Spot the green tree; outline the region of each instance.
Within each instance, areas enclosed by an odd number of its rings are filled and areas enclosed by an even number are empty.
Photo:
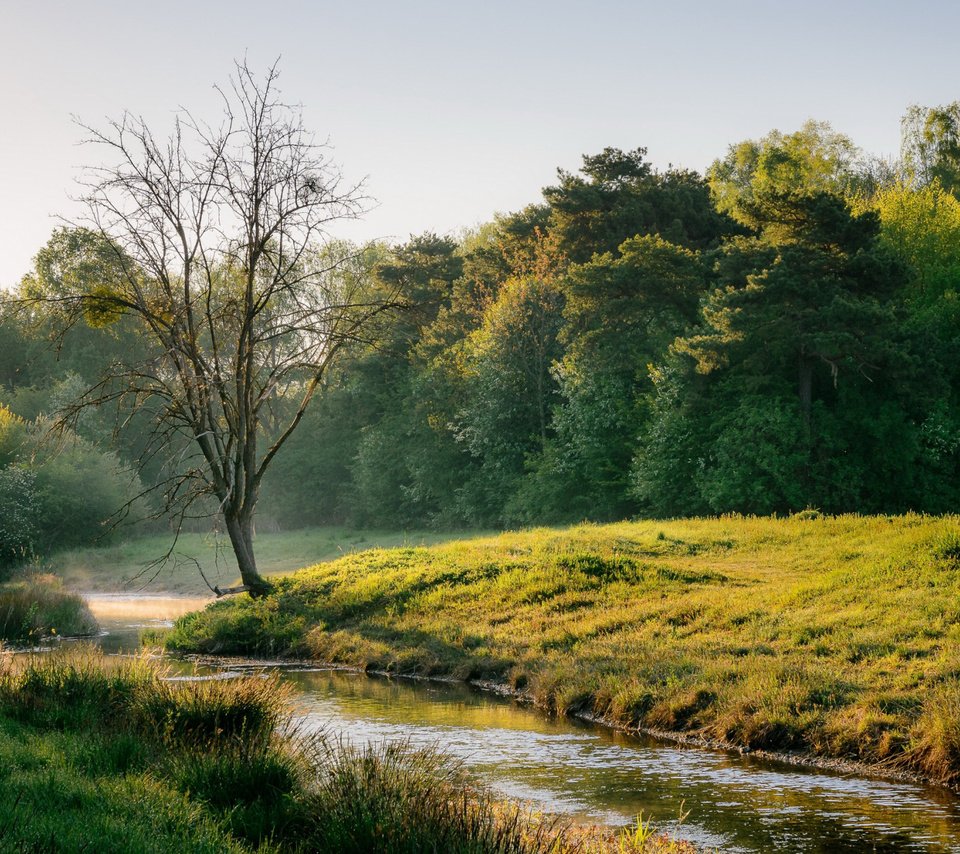
[[[782,240],[773,264],[747,277],[743,285],[729,285],[716,291],[704,309],[707,333],[680,340],[676,348],[695,357],[699,371],[706,373],[729,364],[734,359],[755,366],[796,365],[796,385],[802,421],[809,426],[816,372],[826,371],[835,386],[842,371],[868,377],[879,369],[885,347],[884,332],[892,319],[890,297],[903,280],[903,268],[877,246],[879,218],[871,212],[853,216],[844,200],[828,193],[779,195],[760,203],[764,210],[783,212],[778,233]],[[758,375],[780,376],[780,371],[756,371]]]
[[[587,263],[594,254],[615,253],[624,241],[635,236],[657,234],[669,241],[682,246],[700,248],[716,245],[720,237],[735,230],[733,224],[711,205],[708,186],[700,175],[686,170],[671,170],[659,174],[645,161],[646,149],[640,148],[628,152],[608,147],[598,155],[584,155],[580,175],[558,169],[559,184],[544,189],[543,194],[550,209],[549,230],[557,235],[558,249],[573,263]]]
[[[616,257],[609,253],[595,256],[588,264],[574,266],[561,282],[565,295],[565,354],[556,371],[561,398],[553,416],[554,440],[538,466],[528,500],[539,498],[538,511],[563,518],[621,518],[635,508],[627,488],[630,467],[646,417],[645,397],[651,392],[650,365],[662,355],[672,340],[696,320],[700,297],[704,289],[704,271],[698,255],[655,236],[641,236],[623,242]]]
[[[506,505],[519,486],[528,459],[542,451],[546,445],[557,387],[551,368],[563,353],[558,338],[562,322],[563,295],[554,284],[531,277],[507,281],[485,314],[482,325],[464,340],[459,359],[466,395],[452,425],[457,438],[479,463],[479,470],[463,491],[470,521],[484,523],[504,520]]]
[[[879,191],[870,203],[880,216],[880,239],[907,268],[910,282],[909,298],[929,306],[948,293],[960,291],[960,201],[945,190],[935,178],[931,183],[915,188],[901,183]]]
[[[775,129],[759,140],[747,140],[731,146],[725,158],[715,161],[708,171],[708,180],[717,208],[751,229],[776,231],[791,228],[789,203],[778,211],[778,204],[798,193],[805,194],[827,193],[842,196],[857,185],[859,151],[847,137],[834,131],[828,123],[810,120],[794,133],[786,135]],[[778,234],[772,234],[773,239],[780,239]]]
[[[462,276],[464,260],[457,242],[428,233],[391,248],[377,247],[365,260],[371,291],[398,300],[403,309],[380,317],[365,339],[346,349],[327,379],[322,396],[305,416],[302,426],[279,455],[265,483],[266,512],[282,524],[317,524],[335,522],[400,526],[438,524],[448,517],[454,500],[446,481],[459,485],[456,474],[466,455],[458,449],[446,425],[450,417],[434,418],[437,384],[429,380],[433,347],[421,347],[423,337],[449,309],[454,286]],[[465,333],[461,327],[454,336],[459,341]]]
[[[693,472],[687,456],[668,467],[658,462],[651,471],[650,450],[639,454],[634,480],[638,495],[650,499],[652,487],[682,470],[692,477],[702,499],[715,513],[733,510],[762,513],[800,509],[809,504],[832,510],[860,509],[866,488],[845,488],[845,483],[865,483],[865,470],[882,468],[879,456],[896,430],[878,431],[872,438],[863,428],[884,398],[893,398],[893,420],[881,418],[874,423],[908,425],[895,398],[881,383],[897,387],[899,364],[909,357],[897,328],[899,318],[894,297],[904,283],[904,268],[878,243],[879,220],[875,213],[852,214],[844,200],[834,195],[793,193],[760,200],[763,210],[785,212],[778,229],[764,228],[765,239],[742,240],[728,246],[718,258],[716,274],[724,284],[704,304],[702,329],[673,343],[682,369],[663,390],[674,399],[658,409],[658,420],[646,440],[662,443],[663,436],[694,435],[694,441],[678,441],[679,455],[689,455],[691,444],[701,446]],[[686,381],[682,380],[684,356],[691,357]],[[773,233],[783,242],[770,242]]]
[[[956,195],[960,194],[960,100],[946,105],[928,108],[917,105],[910,106],[902,120],[901,156],[911,177],[921,186],[937,181],[946,191]]]

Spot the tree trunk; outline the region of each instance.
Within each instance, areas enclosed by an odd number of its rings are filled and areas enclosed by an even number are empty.
[[[811,493],[813,443],[812,426],[812,389],[814,361],[806,354],[800,353],[798,369],[798,390],[802,421],[803,436],[806,447],[805,459],[800,473],[800,480],[805,501],[808,507],[812,505],[813,497]]]
[[[798,382],[798,388],[800,407],[805,429],[808,436],[811,428],[812,393],[813,367],[813,361],[807,356],[802,353],[799,359]]]
[[[253,516],[244,517],[225,517],[226,526],[236,558],[243,585],[252,597],[256,598],[264,595],[270,591],[271,585],[258,573],[253,546]]]

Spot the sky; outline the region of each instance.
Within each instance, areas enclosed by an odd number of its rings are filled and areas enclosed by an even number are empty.
[[[425,231],[451,235],[538,200],[541,188],[554,182],[557,167],[575,171],[583,156],[610,146],[628,149],[644,146],[653,165],[704,169],[736,141],[762,136],[775,127],[789,133],[809,118],[827,121],[871,154],[897,154],[901,117],[909,104],[937,105],[960,99],[960,56],[954,44],[960,28],[960,5],[949,0],[788,2],[777,0],[587,2],[431,2],[427,0],[285,2],[199,0],[72,2],[0,0],[0,286],[11,287],[31,266],[31,260],[61,220],[77,218],[76,183],[81,167],[97,162],[72,116],[96,127],[125,110],[142,115],[158,134],[165,134],[178,106],[215,121],[220,111],[213,85],[226,82],[237,57],[262,70],[279,57],[281,91],[287,100],[302,103],[306,125],[333,145],[335,158],[349,178],[363,178],[377,205],[358,222],[343,223],[336,235],[355,240],[384,239],[398,242]]]

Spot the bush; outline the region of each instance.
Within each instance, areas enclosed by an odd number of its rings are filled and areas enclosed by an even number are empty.
[[[28,561],[36,555],[62,548],[93,544],[109,533],[104,524],[132,501],[133,516],[142,515],[143,502],[133,498],[143,492],[138,479],[123,465],[115,454],[104,451],[69,432],[57,442],[50,441],[42,421],[27,423],[0,404],[0,569]]]
[[[131,475],[113,454],[103,452],[77,439],[35,466],[35,491],[41,525],[39,541],[44,552],[95,543],[103,539],[106,532],[105,523],[113,516],[139,491]]]

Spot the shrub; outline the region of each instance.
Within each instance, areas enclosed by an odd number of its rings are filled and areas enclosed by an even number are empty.
[[[142,499],[135,499],[142,491],[139,481],[116,456],[69,432],[53,443],[43,421],[28,423],[0,405],[0,568],[25,562],[36,554],[73,546],[93,544],[110,532],[104,524],[125,507],[131,510],[134,518],[142,514],[146,506]]]
[[[41,540],[45,551],[92,544],[101,540],[106,532],[105,523],[120,510],[131,497],[139,491],[131,475],[113,454],[101,451],[81,440],[72,440],[55,454],[49,455],[35,466],[35,491],[40,523]]]
[[[70,636],[82,636],[97,632],[98,625],[83,599],[79,596],[63,589],[61,582],[55,576],[47,574],[32,574],[21,580],[0,585],[0,639],[16,643],[31,643],[49,635]]]

